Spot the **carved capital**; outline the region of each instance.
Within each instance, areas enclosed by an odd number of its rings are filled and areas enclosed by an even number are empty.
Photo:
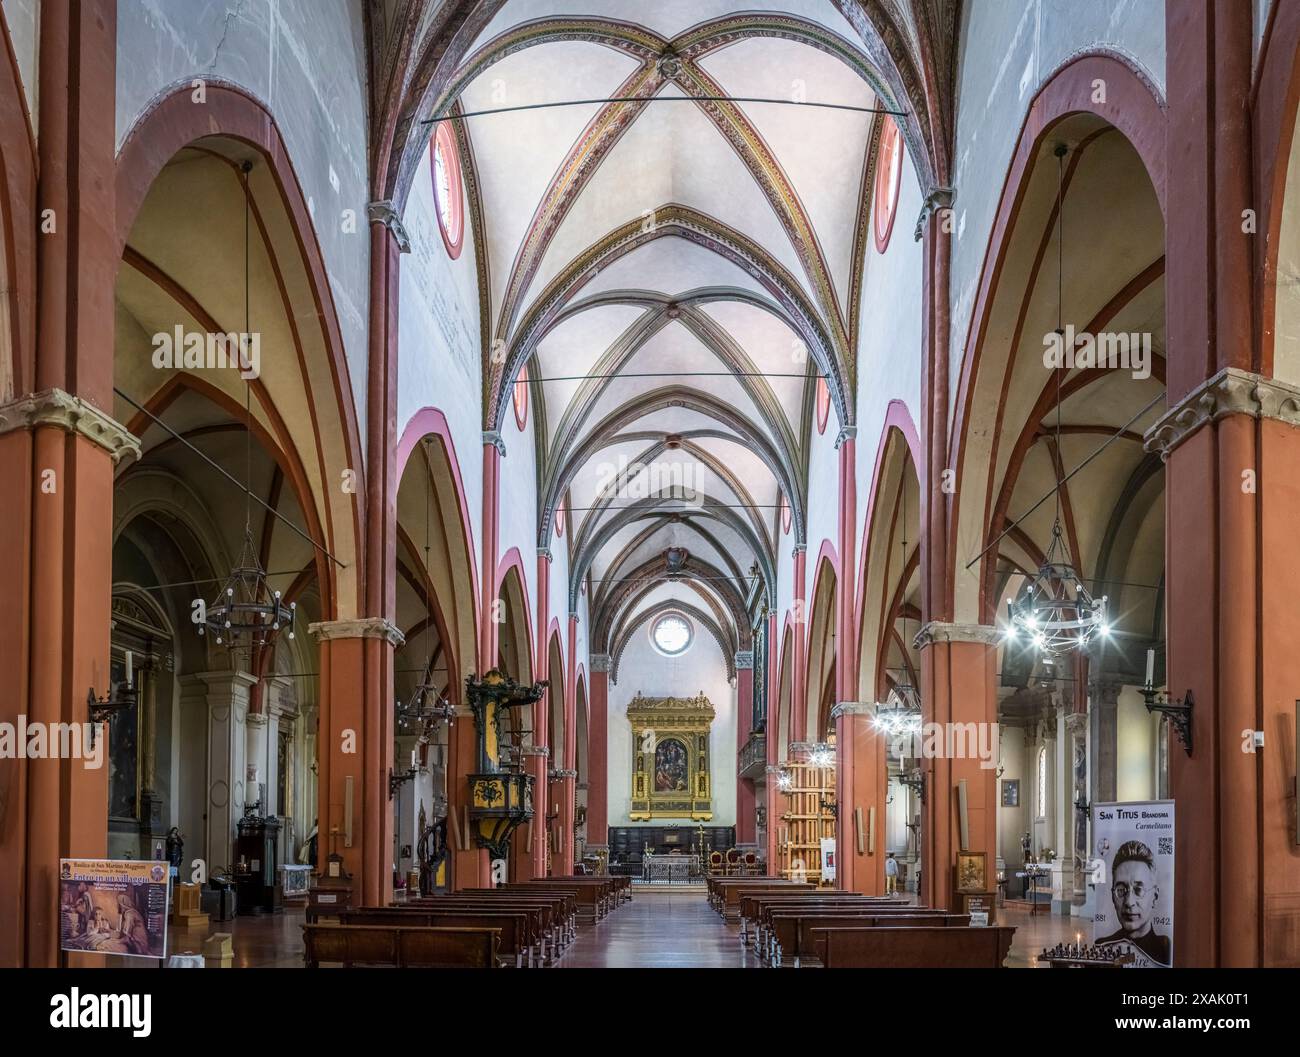
[[[500,432],[494,430],[482,432],[482,441],[484,445],[490,445],[494,446],[502,457],[506,457],[506,446]]]
[[[831,711],[830,716],[832,722],[842,716],[849,717],[861,716],[874,717],[876,708],[873,703],[854,701],[844,701],[836,704]]]
[[[49,426],[84,436],[108,452],[114,464],[118,464],[125,458],[138,459],[142,456],[139,440],[124,426],[102,411],[78,397],[59,389],[50,389],[25,395],[0,406],[0,434],[18,430]]]
[[[753,651],[737,651],[734,657],[734,664],[736,669],[753,669],[754,665]]]
[[[1163,461],[1167,461],[1172,451],[1203,426],[1230,415],[1238,414],[1281,421],[1294,426],[1300,426],[1300,388],[1231,367],[1222,370],[1190,393],[1161,417],[1144,435],[1145,451],[1158,453]]]
[[[857,427],[853,425],[841,426],[835,442],[835,449],[839,450],[842,445],[847,441],[855,440],[857,431]]]
[[[383,618],[361,618],[350,620],[322,621],[309,624],[308,629],[319,641],[360,638],[383,639],[395,647],[401,646],[405,641],[403,633],[391,622]]]
[[[920,648],[937,643],[968,642],[994,646],[1000,644],[1002,637],[1001,630],[994,626],[971,624],[962,624],[931,621],[923,626],[914,638],[913,646]]]
[[[955,197],[953,189],[944,187],[931,189],[924,200],[914,230],[914,241],[918,242],[922,240],[926,223],[933,214],[942,210],[950,208]]]
[[[611,660],[610,655],[601,653],[602,654],[590,654],[590,660],[591,670],[594,672],[609,672],[611,669]]]
[[[549,746],[526,746],[521,749],[521,755],[534,757],[549,758],[551,753]]]
[[[367,214],[370,222],[383,224],[392,233],[401,253],[409,253],[411,248],[409,236],[396,209],[390,200],[382,200],[369,203],[367,207]]]
[[[538,558],[542,558],[549,562],[553,559],[552,550],[548,547],[538,547],[537,552]]]

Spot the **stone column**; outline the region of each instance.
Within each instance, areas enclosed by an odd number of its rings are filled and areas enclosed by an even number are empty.
[[[754,656],[753,651],[737,651],[734,659],[737,675],[737,731],[736,748],[738,765],[740,752],[749,740],[752,724],[753,673]],[[740,778],[738,773],[736,788],[736,844],[752,844],[755,839],[755,794],[752,780]]]
[[[606,654],[592,654],[590,658],[588,734],[588,848],[593,851],[608,849],[608,678],[611,658]]]
[[[873,726],[874,706],[865,702],[842,701],[831,711],[836,733],[836,777],[838,813],[836,829],[836,848],[838,855],[836,888],[874,895],[884,893],[884,862],[886,850],[886,825],[887,767],[880,739]],[[873,810],[874,814],[874,848],[870,845]]]
[[[198,676],[205,688],[207,716],[207,756],[206,805],[207,823],[204,844],[204,854],[210,871],[231,864],[237,823],[243,812],[246,800],[247,722],[249,701],[256,679],[247,672],[202,672]]]
[[[1119,679],[1101,678],[1094,683],[1090,701],[1090,738],[1092,750],[1090,765],[1090,799],[1094,802],[1113,802],[1117,795],[1118,733],[1118,698],[1123,684]]]
[[[393,817],[388,796],[388,773],[393,763],[393,660],[396,649],[405,639],[389,620],[373,618],[313,623],[309,628],[320,644],[320,716],[318,736],[320,856],[336,851],[343,857],[345,869],[353,875],[354,893],[366,905],[385,905],[391,900],[392,880],[391,860]]]
[[[922,824],[923,902],[934,907],[947,907],[953,904],[953,875],[960,844],[959,789],[963,779],[967,786],[968,851],[985,851],[990,868],[996,860],[996,748],[997,701],[995,676],[996,648],[1001,638],[995,626],[963,625],[931,621],[923,626],[915,641],[921,650],[920,664],[923,722],[940,724],[944,732],[959,730],[958,725],[974,724],[977,739],[993,747],[988,765],[968,753],[963,759],[929,755],[921,761],[925,787],[925,817]]]

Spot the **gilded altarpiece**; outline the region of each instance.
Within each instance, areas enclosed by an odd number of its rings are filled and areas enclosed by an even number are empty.
[[[703,693],[692,698],[649,698],[638,693],[626,708],[632,732],[633,756],[631,772],[631,801],[629,817],[634,821],[662,818],[688,818],[693,821],[711,821],[712,815],[710,764],[710,739],[715,710]]]

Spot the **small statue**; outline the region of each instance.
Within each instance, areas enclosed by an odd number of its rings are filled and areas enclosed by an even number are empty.
[[[173,876],[179,876],[179,872],[183,862],[183,837],[179,832],[178,827],[173,826],[169,831],[166,838],[166,849],[167,859],[172,870]]]

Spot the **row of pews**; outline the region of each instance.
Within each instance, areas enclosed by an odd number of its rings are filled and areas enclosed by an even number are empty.
[[[819,968],[1002,968],[1015,932],[1014,927],[971,927],[969,914],[903,904],[892,898],[819,888],[812,884],[768,878],[708,878],[709,902],[728,922],[739,921],[741,943],[752,948],[760,961],[770,967]]]
[[[630,898],[630,878],[595,876],[566,876],[522,881],[491,888],[467,889],[383,907],[342,908],[336,922],[304,923],[304,962],[310,969],[329,964],[407,968],[532,968],[552,965],[575,939],[580,925],[595,925]]]

